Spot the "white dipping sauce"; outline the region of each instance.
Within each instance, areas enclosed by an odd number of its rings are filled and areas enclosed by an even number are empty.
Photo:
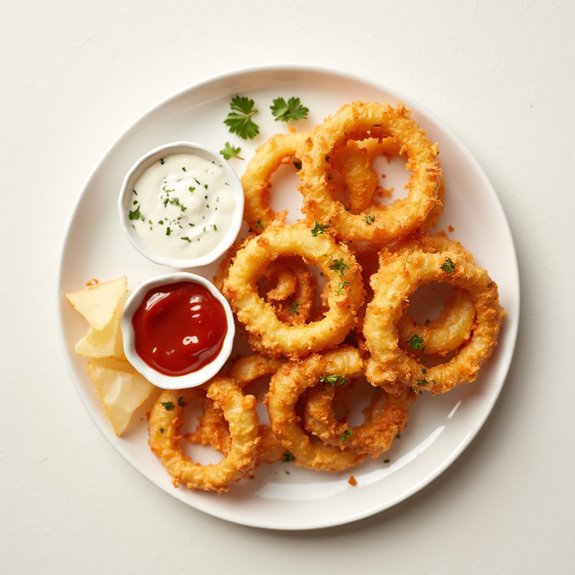
[[[223,239],[226,231],[230,225],[237,203],[222,166],[199,156],[184,153],[169,155],[155,162],[146,169],[136,182],[132,191],[128,217],[130,226],[152,250],[166,257],[189,259],[204,256],[215,248]]]

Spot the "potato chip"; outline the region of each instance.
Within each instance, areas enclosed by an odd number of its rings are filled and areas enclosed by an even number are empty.
[[[136,410],[155,394],[157,389],[142,376],[134,370],[128,362],[112,358],[103,360],[88,360],[87,365],[87,370],[95,386],[97,395],[105,410],[106,415],[113,427],[116,435],[121,436],[126,430]]]
[[[67,293],[66,297],[77,311],[87,320],[91,329],[98,330],[104,329],[112,320],[116,312],[119,303],[125,295],[127,291],[127,278],[124,276],[113,280],[91,284],[79,291]]]
[[[78,291],[66,294],[67,298],[73,306],[88,322],[89,328],[86,334],[76,344],[75,351],[82,356],[93,358],[115,357],[125,359],[121,331],[121,316],[123,304],[127,293],[127,278],[123,276],[115,280],[90,285]]]

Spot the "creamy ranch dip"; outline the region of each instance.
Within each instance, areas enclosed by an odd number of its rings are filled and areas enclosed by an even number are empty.
[[[156,161],[145,170],[133,186],[128,216],[132,233],[136,233],[151,249],[165,257],[188,259],[204,256],[215,248],[223,239],[226,231],[230,225],[237,203],[222,165],[195,155],[183,153],[166,156]]]

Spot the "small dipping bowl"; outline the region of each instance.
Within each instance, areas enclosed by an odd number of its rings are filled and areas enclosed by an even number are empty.
[[[162,389],[182,389],[196,387],[206,382],[218,373],[231,354],[234,342],[235,330],[234,318],[229,304],[224,297],[210,281],[198,275],[186,272],[174,272],[145,281],[130,294],[125,304],[121,321],[124,350],[127,359],[135,369],[151,383]],[[146,300],[149,293],[157,288],[166,287],[167,292],[172,284],[189,283],[205,288],[223,308],[227,330],[218,352],[213,359],[195,371],[179,375],[166,374],[152,366],[141,357],[137,350],[137,340],[139,336],[135,329],[133,320],[136,313]]]
[[[127,173],[123,181],[118,200],[118,208],[121,225],[128,239],[135,249],[151,261],[178,269],[188,269],[212,264],[225,253],[237,238],[243,219],[244,196],[241,182],[234,170],[221,156],[194,142],[178,141],[160,146],[150,151],[137,160]],[[182,163],[174,165],[175,159],[186,155],[190,161],[201,162],[204,166],[213,165],[222,170],[220,177],[228,183],[220,191],[209,187],[202,174],[196,174]],[[145,172],[154,194],[150,193],[150,200],[134,191]],[[186,206],[186,202],[193,202],[193,206],[206,211],[197,211]],[[225,217],[220,226],[216,225],[216,211],[218,218]],[[176,183],[178,177],[188,183]],[[194,218],[194,223],[187,222],[185,218]],[[197,249],[206,253],[194,254]],[[170,179],[162,179],[163,174]],[[180,186],[179,191],[173,189]]]

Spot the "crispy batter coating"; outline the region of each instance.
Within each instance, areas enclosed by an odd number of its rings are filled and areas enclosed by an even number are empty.
[[[504,313],[499,303],[497,286],[486,271],[455,250],[447,251],[427,252],[420,249],[409,249],[399,252],[382,252],[380,269],[371,279],[374,297],[367,307],[364,321],[363,332],[371,358],[367,370],[368,379],[375,385],[382,385],[389,393],[398,393],[407,386],[415,390],[429,391],[433,394],[444,393],[461,383],[473,381],[476,377],[480,367],[491,355],[496,345]],[[410,296],[423,284],[432,281],[443,282],[467,291],[471,296],[475,309],[476,319],[471,337],[447,362],[428,367],[399,346],[398,323],[404,313]]]
[[[301,325],[307,323],[311,316],[314,306],[316,294],[317,282],[312,272],[300,258],[294,257],[283,257],[275,260],[267,267],[261,280],[262,287],[266,300],[271,303],[275,310],[278,318],[283,322],[290,325]]]
[[[224,282],[224,293],[229,300],[238,320],[252,337],[251,342],[261,353],[274,356],[284,355],[293,359],[339,345],[356,323],[358,310],[363,302],[363,285],[361,279],[361,271],[353,255],[345,245],[339,244],[327,233],[313,237],[309,227],[303,223],[288,225],[275,222],[260,235],[249,240],[237,253],[229,269],[228,276]],[[257,281],[260,270],[278,257],[297,255],[320,268],[327,285],[326,300],[328,308],[320,320],[302,325],[288,325],[278,318],[272,305],[258,294]]]
[[[302,159],[300,190],[304,197],[303,211],[309,220],[328,224],[335,229],[338,236],[348,241],[390,242],[405,236],[423,225],[436,205],[440,204],[439,193],[441,169],[438,157],[438,147],[429,140],[421,127],[411,118],[410,111],[401,104],[395,107],[373,102],[352,102],[343,106],[314,129]],[[360,214],[350,213],[343,204],[334,198],[331,170],[331,153],[349,140],[361,140],[369,137],[380,138],[393,137],[399,146],[399,153],[407,157],[407,168],[411,173],[406,187],[408,191],[407,197],[399,199],[390,204],[372,204]]]
[[[404,348],[419,337],[421,342],[418,346],[411,344],[412,350],[418,351],[423,355],[445,355],[456,350],[467,342],[471,336],[475,323],[475,307],[471,295],[463,289],[454,288],[445,300],[444,305],[439,316],[425,323],[419,323],[406,313],[401,317],[398,323],[399,342]]]
[[[306,132],[291,132],[274,135],[258,148],[255,154],[248,164],[246,170],[241,179],[244,190],[244,218],[255,233],[259,233],[265,229],[276,219],[282,215],[274,211],[270,206],[271,178],[273,174],[281,165],[300,158],[306,141],[310,135]]]
[[[364,459],[366,454],[353,449],[342,449],[326,444],[306,432],[296,408],[299,399],[306,390],[314,386],[321,377],[333,375],[353,377],[362,373],[363,363],[356,349],[343,345],[340,349],[319,354],[314,354],[301,361],[288,362],[281,366],[272,378],[267,401],[271,427],[274,433],[285,449],[292,454],[296,465],[312,469],[334,472],[352,467]]]
[[[360,424],[352,426],[348,421],[340,421],[336,416],[333,404],[337,390],[328,385],[311,389],[307,396],[305,404],[305,428],[319,438],[326,444],[335,446],[341,449],[354,449],[373,458],[378,458],[390,448],[397,436],[407,425],[409,413],[409,405],[414,396],[410,389],[396,395],[387,394],[382,388],[376,389],[370,403],[363,411],[363,420]]]
[[[220,492],[227,491],[232,484],[247,476],[257,466],[260,440],[259,431],[259,422],[256,410],[256,399],[252,396],[243,394],[240,388],[232,379],[217,375],[207,386],[207,395],[222,411],[229,425],[231,439],[229,450],[222,460],[215,464],[203,465],[193,461],[183,453],[180,443],[184,418],[184,408],[187,403],[194,400],[195,390],[164,390],[151,409],[149,420],[149,446],[172,477],[175,486],[183,485],[191,489]]]
[[[275,359],[256,354],[254,355],[242,357],[236,360],[229,371],[229,375],[239,384],[242,389],[259,379],[268,376],[271,378],[282,364],[280,360]],[[260,446],[260,459],[268,463],[272,463],[281,459],[285,451],[282,445],[277,439],[270,426],[262,424],[260,428],[261,441]]]

